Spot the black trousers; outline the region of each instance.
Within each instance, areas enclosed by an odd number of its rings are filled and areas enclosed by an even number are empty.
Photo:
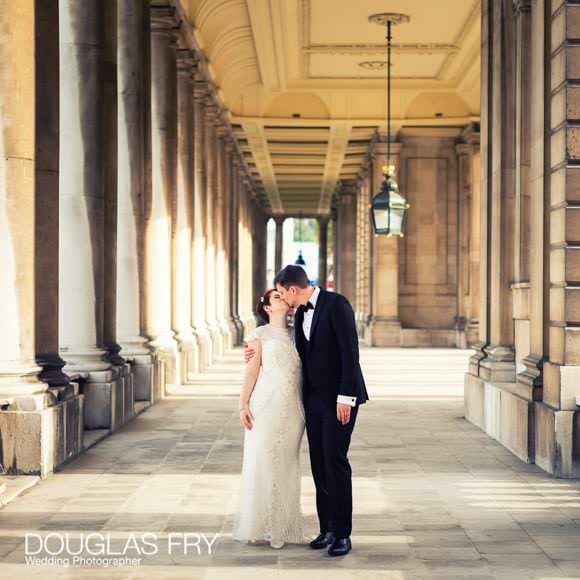
[[[359,406],[352,407],[349,424],[344,425],[337,419],[336,405],[323,400],[314,393],[305,401],[306,427],[311,465],[316,491],[316,502],[321,534],[332,530],[336,537],[350,537],[352,526],[352,495],[351,468],[347,456]]]

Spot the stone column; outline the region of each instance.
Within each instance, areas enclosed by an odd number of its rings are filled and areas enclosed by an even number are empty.
[[[227,215],[227,203],[226,199],[227,191],[227,147],[228,131],[226,126],[220,123],[217,128],[217,149],[216,153],[217,159],[217,170],[215,210],[215,231],[216,261],[215,278],[216,314],[218,324],[221,335],[221,355],[232,346],[232,338],[227,319],[227,296],[228,278],[226,264],[227,232]]]
[[[466,417],[480,427],[484,428],[483,410],[484,406],[484,391],[483,382],[480,378],[482,361],[486,358],[485,348],[489,342],[489,264],[490,260],[489,235],[490,218],[489,214],[491,177],[489,173],[492,129],[491,98],[493,85],[492,64],[492,14],[493,0],[482,0],[482,21],[481,36],[482,40],[481,57],[481,106],[482,116],[480,126],[480,163],[481,175],[479,237],[479,328],[478,341],[471,346],[475,351],[469,362],[469,371],[466,376],[465,397]]]
[[[266,278],[267,242],[267,217],[255,200],[251,200],[251,237],[253,256],[253,271],[254,275],[253,282],[253,293],[252,302],[253,306],[252,313],[255,313],[255,308],[260,298],[266,290],[267,283]]]
[[[249,191],[250,185],[247,177],[243,175],[242,182],[240,208],[239,235],[240,240],[239,261],[239,277],[240,281],[239,310],[243,325],[245,337],[256,327],[256,321],[254,315],[254,307],[253,298],[254,286],[253,282],[254,268],[254,258],[252,234],[252,219],[250,195]]]
[[[285,219],[283,216],[274,218],[276,227],[275,234],[275,273],[279,272],[283,266],[283,227]]]
[[[369,343],[374,346],[399,346],[401,342],[401,326],[399,318],[399,240],[397,236],[390,237],[375,235],[372,239],[373,249],[371,301],[372,315],[369,324]],[[377,142],[375,146],[372,165],[372,174],[371,182],[373,195],[379,191],[383,176],[383,167],[387,164],[385,142]],[[400,143],[391,143],[391,164],[395,166],[397,171],[396,179],[400,183],[399,159],[401,147]]]
[[[208,96],[206,104],[205,131],[206,187],[205,186],[206,206],[205,220],[206,226],[206,256],[205,263],[206,267],[205,290],[206,299],[205,303],[206,309],[205,315],[211,339],[211,353],[210,362],[214,361],[215,357],[223,352],[223,341],[217,317],[216,284],[216,267],[217,255],[215,229],[215,224],[217,192],[217,142],[216,127],[218,110],[211,96]]]
[[[354,307],[356,294],[356,193],[352,189],[344,188],[340,193],[337,203],[338,223],[339,237],[337,241],[339,248],[339,275],[337,281],[337,290],[347,298]]]
[[[320,217],[318,220],[319,246],[318,273],[318,285],[326,290],[327,282],[327,261],[328,249],[327,245],[328,233],[328,225],[329,217]],[[278,235],[278,224],[276,234]]]
[[[477,341],[478,333],[478,305],[477,300],[479,281],[479,177],[476,157],[479,147],[478,140],[466,135],[463,139],[471,141],[458,144],[456,148],[458,160],[459,225],[458,271],[456,336],[456,343],[459,348],[466,348]]]
[[[102,21],[104,4],[97,0],[62,0],[59,4],[60,26],[60,154],[59,177],[60,198],[59,213],[60,224],[59,257],[61,266],[59,274],[59,318],[60,352],[66,362],[65,372],[82,380],[82,391],[85,396],[85,427],[115,429],[123,418],[122,382],[114,368],[103,357],[108,353],[104,348],[104,257],[105,171],[103,116],[105,99],[102,64],[104,42]]]
[[[515,233],[514,280],[520,283],[529,282],[530,208],[531,121],[530,115],[531,99],[531,58],[532,54],[531,17],[531,0],[514,0],[515,36],[515,67],[516,75],[515,116],[515,137],[516,141],[515,154]],[[526,313],[528,320],[530,313]]]
[[[42,426],[42,410],[52,401],[47,392],[48,384],[37,379],[41,369],[35,362],[35,88],[35,1],[26,0],[18,3],[10,2],[3,5],[0,20],[5,37],[0,47],[0,54],[3,60],[3,72],[0,82],[1,131],[0,182],[0,311],[2,329],[0,337],[0,473],[31,473],[44,474],[53,467],[42,459],[47,449],[40,434]],[[35,420],[20,411],[30,411]]]
[[[540,467],[559,477],[580,477],[580,442],[577,429],[580,424],[580,409],[578,405],[580,394],[580,249],[580,145],[578,139],[580,113],[577,106],[580,77],[577,66],[580,40],[580,6],[571,0],[552,4],[551,19],[546,21],[551,27],[551,60],[549,85],[549,118],[544,117],[550,130],[550,150],[549,167],[544,170],[550,175],[548,204],[549,212],[549,227],[547,240],[550,248],[549,269],[544,272],[550,283],[548,299],[549,333],[547,342],[549,358],[544,364],[542,401],[535,404],[536,427],[535,440],[535,461]],[[539,354],[536,349],[540,337],[534,337],[534,354]]]
[[[510,23],[513,17],[513,11],[498,3],[493,10],[493,24],[492,73],[494,77],[491,96],[491,105],[494,111],[491,128],[492,152],[491,166],[490,242],[491,259],[490,276],[490,313],[489,344],[485,349],[487,357],[481,364],[481,375],[485,380],[501,382],[515,382],[513,318],[511,286],[514,258],[514,242],[513,229],[515,206],[515,177],[514,172],[515,156],[515,89],[513,81],[514,61],[514,40]]]
[[[37,56],[34,60],[36,80],[35,175],[35,190],[41,194],[35,196],[35,285],[35,336],[36,360],[43,367],[39,378],[62,391],[63,385],[75,386],[62,371],[65,362],[59,355],[58,315],[59,309],[59,272],[58,249],[59,227],[59,57],[59,14],[52,0],[38,0],[34,3],[36,47]],[[9,118],[12,113],[6,110],[4,117]]]
[[[176,384],[179,380],[177,373],[177,359],[178,347],[172,328],[172,225],[173,196],[176,186],[177,152],[177,80],[175,43],[177,22],[174,7],[155,5],[151,7],[151,120],[152,142],[152,190],[146,213],[146,238],[145,242],[147,298],[146,311],[146,328],[157,357],[157,389],[160,395],[167,384]]]
[[[145,148],[146,120],[148,114],[147,83],[149,28],[149,13],[145,3],[136,3],[131,0],[117,0],[118,20],[118,84],[117,105],[118,109],[117,142],[118,159],[117,168],[117,223],[116,332],[121,356],[131,363],[134,386],[134,397],[136,401],[151,401],[153,393],[153,363],[151,353],[141,332],[142,306],[143,254],[142,256],[146,175]]]
[[[192,325],[192,238],[194,226],[194,167],[193,163],[194,153],[194,108],[193,104],[194,84],[194,55],[189,49],[178,49],[177,54],[177,96],[178,104],[177,149],[178,167],[174,209],[173,234],[173,327],[176,331],[180,354],[179,359],[179,375],[181,382],[187,382],[189,378],[199,372],[199,349]]]
[[[116,402],[118,410],[118,424],[124,423],[134,415],[134,401],[133,378],[130,364],[119,354],[121,347],[117,341],[117,278],[119,266],[117,259],[118,208],[118,82],[117,78],[118,64],[118,0],[102,0],[103,20],[102,25],[104,30],[102,67],[103,81],[102,123],[103,141],[104,232],[103,273],[103,344],[107,350],[106,358],[118,376],[118,389]]]
[[[207,88],[204,82],[197,78],[197,72],[194,94],[194,218],[193,241],[193,282],[192,305],[195,332],[198,338],[200,353],[200,371],[206,370],[211,361],[211,338],[206,319],[206,223],[207,201],[206,197],[205,122],[205,100],[207,92]]]
[[[232,297],[234,290],[233,267],[232,268],[233,254],[233,243],[232,239],[233,233],[235,179],[234,174],[236,170],[234,159],[236,154],[234,142],[229,132],[226,142],[226,154],[224,172],[224,244],[225,272],[224,276],[225,296],[224,304],[225,308],[225,319],[228,330],[228,343],[226,346],[229,350],[238,344],[238,331],[234,316]]]
[[[234,156],[232,170],[232,184],[231,218],[230,227],[231,231],[230,240],[230,264],[231,296],[230,294],[232,318],[236,329],[236,344],[240,344],[243,338],[243,324],[240,316],[239,307],[239,295],[240,289],[239,276],[239,263],[240,239],[239,231],[240,211],[240,195],[241,185],[240,162],[236,155]]]
[[[531,64],[532,48],[531,25],[531,0],[515,0],[514,5],[515,33],[515,62],[516,84],[515,107],[515,182],[514,265],[512,289],[513,305],[515,363],[517,375],[528,374],[530,347],[530,194],[531,137],[531,120],[530,111],[532,94],[531,89]],[[533,362],[532,373],[538,374],[537,361]],[[532,394],[530,390],[528,400],[532,400]],[[516,376],[517,383],[521,380]]]
[[[548,183],[550,179],[547,160],[549,153],[546,137],[549,127],[549,117],[545,108],[546,94],[546,87],[549,83],[544,72],[545,62],[545,48],[543,40],[545,32],[545,4],[543,0],[532,6],[531,15],[523,11],[521,16],[529,20],[530,31],[529,36],[535,39],[528,49],[530,53],[528,65],[536,73],[527,75],[530,91],[529,120],[530,156],[529,181],[530,202],[529,213],[529,293],[529,354],[520,361],[524,368],[518,368],[517,382],[528,391],[530,400],[538,401],[542,399],[543,375],[542,371],[544,362],[547,358],[549,343],[549,305],[550,277],[548,273],[550,260],[549,227],[550,227],[549,210],[550,204]],[[519,50],[524,51],[525,35],[519,44]]]
[[[370,255],[371,223],[369,206],[371,178],[371,169],[368,165],[363,168],[359,177],[357,191],[357,257],[356,268],[357,300],[355,308],[355,314],[360,339],[368,343],[369,322],[371,321],[370,294],[371,280]]]

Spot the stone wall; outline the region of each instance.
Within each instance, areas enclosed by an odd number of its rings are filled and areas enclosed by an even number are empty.
[[[465,416],[522,459],[560,477],[580,477],[579,414],[577,403],[580,387],[577,327],[580,317],[577,296],[578,277],[575,265],[580,217],[577,207],[578,160],[576,89],[578,79],[576,46],[580,36],[580,7],[574,2],[540,0],[511,2],[487,0],[483,3],[482,34],[481,206],[480,334],[465,382]]]

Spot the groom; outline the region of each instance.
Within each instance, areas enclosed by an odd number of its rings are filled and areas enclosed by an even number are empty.
[[[316,502],[321,534],[309,544],[314,549],[328,548],[328,553],[333,556],[344,556],[351,550],[352,506],[351,468],[347,456],[351,437],[360,405],[367,401],[368,397],[359,361],[358,340],[352,307],[344,296],[310,285],[305,270],[300,266],[288,265],[277,274],[274,283],[282,298],[290,307],[297,308],[294,329],[296,347],[302,362],[303,380],[303,397],[312,473],[316,489]]]

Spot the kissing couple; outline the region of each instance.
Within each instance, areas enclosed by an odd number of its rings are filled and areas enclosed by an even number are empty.
[[[319,535],[308,544],[313,549],[327,549],[330,556],[344,556],[351,550],[352,506],[351,468],[347,455],[359,408],[368,398],[359,360],[358,339],[352,306],[344,296],[311,285],[303,267],[289,264],[276,275],[273,288],[267,291],[258,304],[258,313],[266,324],[257,328],[246,340],[245,359],[247,363],[240,398],[240,421],[245,429],[240,498],[232,535],[235,540],[250,543],[270,543],[271,548],[282,548],[285,543],[301,543],[305,541],[301,503],[300,451],[304,430],[307,435],[312,475],[315,483]],[[287,326],[287,312],[296,307],[293,338]]]

